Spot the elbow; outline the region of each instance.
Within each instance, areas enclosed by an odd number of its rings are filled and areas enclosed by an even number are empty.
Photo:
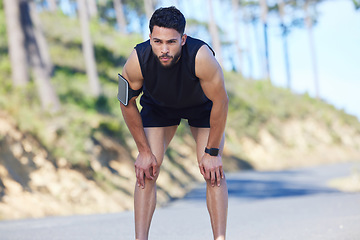
[[[213,108],[220,109],[222,110],[220,111],[226,111],[227,113],[229,103],[229,99],[227,95],[228,94],[224,94],[224,96],[223,97],[212,100],[213,102]]]

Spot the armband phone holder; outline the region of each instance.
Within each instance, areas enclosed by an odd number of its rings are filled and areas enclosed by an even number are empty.
[[[142,88],[138,89],[140,90],[135,90],[131,89],[131,88],[128,81],[120,74],[118,74],[118,81],[119,79],[118,88],[118,93],[117,97],[120,102],[124,105],[127,106],[129,102],[129,101],[132,97],[137,96],[142,92]]]

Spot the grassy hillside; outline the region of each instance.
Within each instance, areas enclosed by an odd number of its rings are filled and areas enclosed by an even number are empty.
[[[10,113],[16,120],[21,130],[33,134],[56,158],[64,157],[73,164],[87,165],[87,152],[83,145],[98,133],[112,136],[124,145],[129,135],[122,119],[116,95],[117,91],[117,73],[121,71],[122,67],[135,44],[142,40],[138,35],[123,36],[116,32],[108,26],[92,23],[91,30],[95,45],[95,52],[99,73],[104,95],[96,99],[91,97],[88,92],[88,86],[81,46],[80,26],[76,19],[63,16],[43,13],[42,18],[43,27],[48,41],[55,70],[52,82],[62,103],[62,111],[55,116],[51,116],[41,111],[35,87],[32,83],[26,90],[14,89],[10,83],[10,64],[6,55],[7,51],[6,38],[1,37],[0,44],[0,50],[3,54],[0,63],[1,84],[0,91],[0,107]],[[292,118],[303,119],[310,117],[321,121],[330,126],[335,117],[344,124],[353,126],[360,132],[360,126],[356,118],[336,109],[332,106],[322,101],[315,100],[307,95],[296,95],[285,89],[278,88],[265,81],[245,81],[240,75],[230,72],[225,72],[226,84],[230,98],[230,106],[228,127],[236,130],[238,138],[243,135],[257,141],[260,128],[264,127],[277,138],[277,126],[270,122],[273,118],[281,122]],[[0,32],[3,37],[7,33],[1,20]],[[186,133],[187,129],[181,129],[179,135]],[[339,141],[339,136],[333,135],[334,141]]]
[[[36,156],[43,156],[50,164],[46,165],[52,174],[62,179],[61,169],[69,169],[68,176],[74,176],[74,184],[83,186],[87,180],[95,183],[113,202],[112,211],[131,208],[132,195],[134,179],[133,163],[137,154],[135,145],[122,118],[117,97],[117,75],[136,43],[142,41],[141,37],[136,35],[122,36],[107,25],[92,23],[91,27],[99,75],[103,89],[103,96],[96,98],[90,97],[81,47],[80,25],[76,19],[61,15],[42,13],[41,18],[55,68],[52,82],[61,101],[62,109],[58,114],[51,115],[42,111],[34,84],[30,83],[25,89],[16,89],[11,84],[11,67],[9,63],[4,15],[0,10],[0,121],[11,123],[3,135],[0,127],[0,174],[3,166],[8,169],[8,177],[20,183],[25,193],[27,188],[32,188],[32,193],[51,194],[55,196],[53,200],[64,206],[62,198],[69,198],[72,204],[79,203],[71,196],[63,197],[51,192],[55,189],[64,187],[64,183],[53,180],[57,187],[52,188],[37,183],[29,184],[30,179],[46,179],[43,172],[37,172],[37,178],[31,175],[42,167]],[[225,72],[226,85],[230,99],[230,103],[226,137],[227,142],[224,154],[224,164],[227,171],[246,168],[269,169],[289,167],[340,159],[347,160],[360,155],[360,124],[356,118],[345,113],[322,101],[314,99],[306,94],[301,95],[273,86],[267,81],[247,81],[234,72]],[[193,141],[187,124],[181,124],[175,138],[166,155],[159,184],[159,202],[165,202],[173,198],[183,196],[190,187],[192,182],[201,180],[195,159]],[[21,165],[22,176],[28,174],[29,179],[25,182],[19,181],[12,175],[10,170],[18,160],[17,169]],[[11,193],[1,186],[4,179],[0,183],[0,219],[2,196]],[[92,191],[84,190],[83,195],[91,199],[100,195],[99,190],[88,196]],[[5,207],[10,212],[17,208],[11,208],[10,199]],[[15,152],[21,142],[21,151]],[[50,211],[50,214],[59,214],[57,211]],[[44,210],[43,216],[48,214],[48,210]],[[87,205],[80,201],[78,206]],[[86,189],[93,185],[87,183]],[[28,144],[33,146],[30,152]],[[104,202],[96,206],[105,206]]]

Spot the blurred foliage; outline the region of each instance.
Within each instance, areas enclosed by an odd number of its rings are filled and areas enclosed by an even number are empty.
[[[352,0],[355,8],[356,10],[360,9],[360,0]]]
[[[239,130],[239,135],[245,135],[256,141],[258,140],[258,134],[260,129],[264,128],[270,132],[276,139],[281,140],[277,129],[281,129],[281,124],[288,120],[295,119],[304,120],[308,118],[312,118],[324,123],[331,133],[333,125],[336,121],[343,125],[348,125],[354,127],[360,132],[360,124],[356,117],[346,114],[343,110],[338,110],[333,106],[321,100],[314,99],[307,94],[295,94],[287,89],[273,86],[269,81],[247,81],[240,78],[238,74],[231,72],[226,72],[225,76],[230,102],[229,108],[228,127]],[[333,136],[334,139],[340,139],[339,136]],[[272,120],[276,119],[276,123]]]
[[[91,152],[96,143],[98,134],[114,139],[126,147],[127,141],[131,136],[123,120],[116,95],[117,91],[117,73],[121,72],[122,66],[136,44],[142,41],[141,37],[137,35],[124,36],[113,30],[111,26],[104,24],[91,23],[91,28],[99,74],[104,94],[98,98],[91,97],[87,80],[81,46],[80,25],[76,19],[67,17],[59,13],[42,13],[41,17],[45,34],[47,38],[54,67],[52,82],[61,101],[62,110],[55,115],[44,113],[41,109],[36,89],[33,82],[23,89],[14,88],[11,83],[11,67],[8,57],[4,13],[0,10],[0,109],[4,110],[10,114],[16,121],[20,130],[32,134],[56,158],[62,157],[68,160],[74,166],[88,166]],[[230,102],[227,128],[234,130],[239,137],[246,136],[258,141],[259,130],[265,128],[274,136],[279,138],[277,129],[281,128],[281,123],[294,118],[299,119],[314,118],[325,123],[330,130],[335,118],[343,124],[356,127],[360,134],[360,125],[356,118],[336,109],[332,106],[322,101],[311,98],[308,94],[295,94],[286,89],[275,87],[267,81],[246,81],[240,75],[233,72],[226,72],[225,76]],[[190,132],[186,124],[181,124],[177,136],[181,138]],[[334,132],[333,141],[342,141]],[[277,118],[277,122],[271,121]]]
[[[62,104],[62,110],[55,115],[50,115],[42,111],[34,82],[31,82],[25,89],[15,89],[11,83],[11,65],[8,56],[7,40],[4,13],[0,10],[0,49],[1,53],[0,66],[0,109],[4,110],[14,117],[20,130],[31,134],[56,158],[62,157],[66,159],[75,167],[79,165],[85,167],[89,165],[89,155],[94,143],[94,135],[99,132],[120,142],[125,145],[125,138],[130,136],[123,121],[116,96],[117,92],[117,73],[121,71],[123,64],[137,42],[141,42],[141,38],[135,34],[125,38],[105,24],[91,24],[91,30],[95,47],[95,51],[101,83],[103,88],[103,94],[97,98],[93,98],[89,92],[88,80],[86,76],[81,44],[80,26],[77,19],[70,18],[60,13],[51,13],[43,12],[41,16],[43,28],[49,45],[51,57],[54,65],[54,71],[52,82]]]

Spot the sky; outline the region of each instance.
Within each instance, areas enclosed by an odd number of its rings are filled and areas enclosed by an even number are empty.
[[[320,4],[318,10],[320,13],[319,21],[313,30],[318,69],[320,97],[340,109],[344,109],[348,113],[354,115],[360,120],[360,15],[360,11],[355,11],[353,4],[350,0],[332,0]],[[301,93],[308,92],[311,96],[315,96],[315,87],[313,83],[313,74],[312,70],[309,43],[307,31],[298,29],[289,35],[289,42],[290,62],[292,73],[292,86],[295,92]],[[271,75],[275,85],[286,86],[286,79],[284,65],[282,58],[281,40],[273,34],[271,38],[271,53],[270,51],[272,71]]]
[[[313,29],[313,34],[319,83],[319,92],[320,98],[340,109],[360,119],[360,10],[356,11],[351,0],[328,0],[318,5],[317,10],[319,14],[318,22]],[[308,33],[305,28],[293,28],[288,37],[288,41],[291,75],[291,89],[297,93],[307,93],[311,96],[316,96],[312,63]],[[277,17],[269,16],[269,25],[268,30],[269,40],[270,74],[272,82],[275,86],[287,87],[287,82],[284,59],[283,45]],[[244,50],[252,55],[253,74],[254,78],[261,78],[262,74],[259,53],[256,49],[262,42],[262,26],[259,21],[257,30],[251,29],[247,33],[245,24],[240,26],[241,39]],[[225,34],[229,40],[235,38],[231,5],[224,6],[224,1],[218,0],[213,0],[216,20],[218,24],[224,27]],[[207,22],[207,9],[201,4],[205,1],[192,1],[192,6],[180,5],[180,9],[184,12],[185,17],[191,17]],[[211,41],[205,32],[199,32],[199,37],[206,41]],[[245,76],[249,73],[249,66],[246,62],[245,56],[243,70]],[[222,55],[232,55],[233,49],[225,48]],[[251,33],[250,40],[251,46],[247,46],[245,34]],[[223,64],[226,70],[231,69],[228,62]],[[200,11],[193,11],[193,9],[203,9]]]

